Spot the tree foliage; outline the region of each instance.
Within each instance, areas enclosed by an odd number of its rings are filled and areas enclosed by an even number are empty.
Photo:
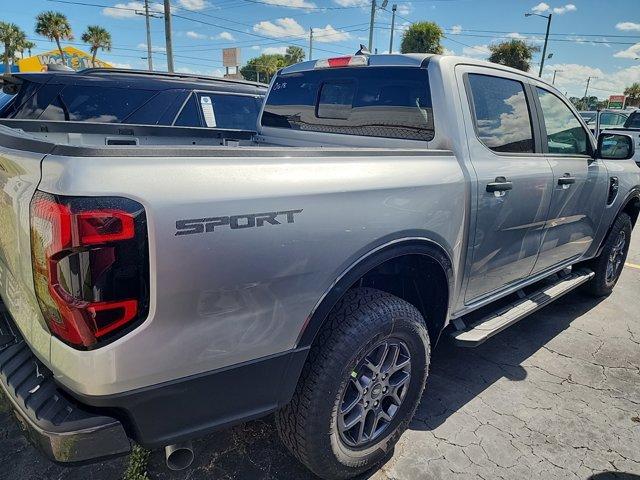
[[[539,51],[539,47],[528,44],[522,40],[514,39],[513,40],[502,42],[489,47],[491,54],[488,59],[489,61],[514,68],[524,71],[529,71],[531,64],[531,60],[535,52]]]
[[[4,47],[3,58],[5,74],[10,72],[10,64],[11,62],[15,63],[16,53],[21,50],[22,46],[26,41],[26,35],[15,23],[0,22],[0,41]]]
[[[627,106],[640,106],[640,82],[636,82],[624,89],[624,93],[627,97]]]
[[[240,72],[245,79],[253,81],[258,81],[268,83],[278,70],[284,67],[298,62],[304,60],[305,54],[302,48],[295,46],[289,46],[284,54],[263,54],[248,61],[246,65],[240,69]]]
[[[304,61],[306,55],[304,49],[298,46],[290,46],[286,48],[285,58],[286,64],[289,65],[297,63]]]
[[[87,27],[87,30],[83,33],[81,38],[83,42],[89,44],[92,55],[92,66],[95,66],[95,61],[98,50],[101,49],[104,51],[110,51],[112,46],[112,41],[111,34],[103,27],[93,25]]]
[[[70,24],[66,16],[61,13],[53,11],[47,11],[39,14],[36,18],[36,23],[35,32],[38,34],[55,41],[62,58],[64,61],[64,52],[61,46],[61,40],[71,40],[74,38]]]
[[[440,42],[444,35],[443,31],[435,22],[418,22],[411,25],[403,34],[401,45],[401,53],[427,53],[442,54],[444,50]]]

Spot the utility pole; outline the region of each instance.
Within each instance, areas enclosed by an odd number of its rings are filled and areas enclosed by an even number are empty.
[[[151,39],[150,22],[150,18],[159,18],[163,15],[155,13],[149,11],[149,0],[144,0],[144,11],[140,11],[136,10],[134,13],[137,15],[141,15],[145,16],[146,31],[147,49],[147,53],[148,67],[149,71],[153,71],[152,44]]]
[[[563,72],[560,70],[554,69],[552,84],[554,85],[555,83],[556,76],[557,72]]]
[[[396,9],[397,11],[397,4],[392,5],[392,17],[391,26],[390,37],[389,54],[391,54],[393,50],[394,29],[395,25]]]
[[[165,30],[166,48],[167,62],[167,66],[168,72],[173,73],[174,71],[173,55],[172,46],[172,36],[171,13],[171,9],[170,0],[164,0],[164,8]]]
[[[374,24],[375,18],[376,4],[376,0],[372,0],[371,3],[370,26],[369,33],[369,37],[368,48],[369,52],[373,52],[373,42]]]
[[[588,93],[588,89],[590,84],[590,80],[593,79],[597,79],[598,77],[593,76],[589,76],[587,79],[584,96],[584,104],[583,106],[585,110],[588,108],[588,96],[587,98]]]
[[[310,28],[309,47],[309,60],[312,60],[313,52],[313,28]]]

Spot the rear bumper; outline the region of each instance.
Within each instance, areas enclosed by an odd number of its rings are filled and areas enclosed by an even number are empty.
[[[50,459],[59,462],[82,462],[126,453],[130,451],[131,444],[121,423],[114,418],[93,411],[70,397],[57,386],[50,371],[36,358],[13,323],[0,300],[0,388],[8,399],[27,437]]]

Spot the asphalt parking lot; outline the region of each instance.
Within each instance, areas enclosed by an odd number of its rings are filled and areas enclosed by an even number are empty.
[[[607,479],[611,478],[640,479],[640,235],[636,232],[623,276],[613,295],[605,300],[594,300],[577,292],[570,294],[475,349],[459,349],[445,342],[436,350],[426,392],[417,415],[389,460],[381,469],[365,477],[376,480],[393,479]],[[313,477],[288,454],[278,440],[271,417],[212,435],[195,443],[196,459],[191,469],[177,473],[167,471],[162,451],[151,452],[147,466],[141,457],[132,462],[125,457],[94,465],[66,468],[48,462],[23,438],[9,411],[0,404],[0,479],[79,479],[106,480],[121,479],[309,479]]]

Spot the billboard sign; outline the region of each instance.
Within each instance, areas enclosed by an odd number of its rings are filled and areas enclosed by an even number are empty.
[[[64,58],[61,57],[59,50],[56,49],[19,60],[18,64],[20,72],[38,72],[47,71],[49,65],[54,64],[65,65],[76,70],[80,70],[88,68],[97,67],[108,68],[113,66],[97,59],[94,66],[91,61],[91,55],[81,50],[70,46],[63,47]]]
[[[609,98],[608,104],[608,108],[613,109],[624,109],[626,100],[626,96],[624,95],[611,95]]]
[[[233,48],[225,48],[222,50],[223,54],[223,66],[228,68],[229,67],[236,67],[240,65],[240,56],[241,50],[238,46]]]

